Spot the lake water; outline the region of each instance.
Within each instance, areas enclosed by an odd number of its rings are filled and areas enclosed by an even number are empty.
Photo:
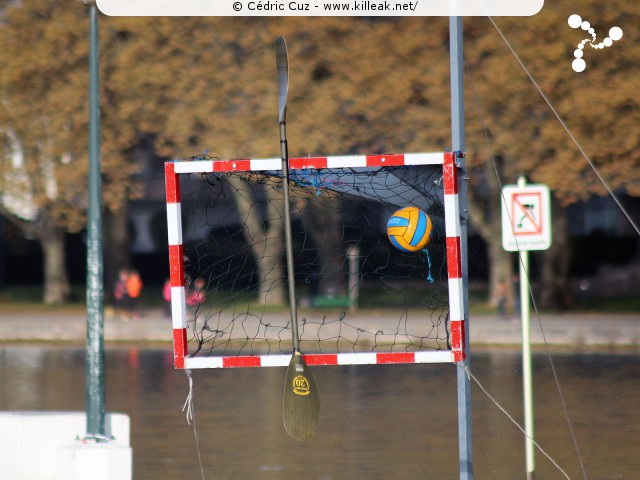
[[[315,367],[312,371],[321,394],[320,432],[313,442],[303,445],[288,437],[282,425],[281,405],[285,368],[193,371],[197,430],[205,479],[303,479],[332,480],[373,479],[457,479],[458,475],[456,384],[455,368],[450,365]],[[171,350],[120,348],[106,350],[106,410],[130,415],[135,479],[201,479],[193,427],[188,425],[181,410],[189,389],[185,372],[173,370]],[[590,479],[640,479],[640,356],[636,354],[554,354],[553,359],[587,475]],[[84,349],[32,346],[9,346],[0,348],[0,410],[85,410]],[[508,480],[525,478],[523,435],[475,384],[472,391],[475,479]],[[547,355],[535,354],[533,364],[536,439],[573,479],[583,479]],[[473,353],[471,369],[484,386],[518,421],[522,423],[521,371],[518,352]],[[536,479],[561,479],[563,475],[537,451]]]

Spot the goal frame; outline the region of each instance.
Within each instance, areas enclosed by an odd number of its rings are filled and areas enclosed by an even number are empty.
[[[289,158],[289,170],[318,170],[342,168],[391,167],[432,165],[441,167],[444,196],[444,212],[448,285],[449,315],[451,350],[374,353],[367,352],[303,354],[304,361],[309,365],[409,364],[418,363],[463,363],[466,358],[464,306],[465,298],[463,288],[461,246],[461,220],[458,190],[458,175],[459,161],[465,154],[461,152],[433,152],[429,153],[418,153]],[[288,366],[292,354],[190,357],[188,349],[186,295],[180,186],[180,176],[184,174],[281,171],[282,163],[280,158],[264,159],[202,160],[165,162],[165,174],[167,221],[170,277],[174,367],[180,369]]]

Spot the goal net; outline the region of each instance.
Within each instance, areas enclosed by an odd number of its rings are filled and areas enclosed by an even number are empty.
[[[165,163],[175,367],[180,368],[210,368],[287,365],[292,354],[291,323],[288,306],[287,281],[295,281],[299,324],[300,348],[308,364],[430,363],[460,361],[464,355],[456,155],[447,153],[297,158],[289,159],[295,278],[287,278],[284,244],[281,159],[243,160],[219,160],[205,156]],[[433,224],[430,242],[423,251],[408,253],[397,250],[387,238],[387,221],[394,211],[407,206],[415,206],[427,213]]]

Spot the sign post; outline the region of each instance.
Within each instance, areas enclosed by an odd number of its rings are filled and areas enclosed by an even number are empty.
[[[528,251],[533,250],[547,250],[551,244],[551,225],[550,194],[547,185],[535,184],[527,185],[525,177],[519,177],[517,185],[504,186],[502,193],[502,232],[503,248],[508,251],[516,251],[519,255],[519,268],[522,332],[522,357],[523,379],[525,446],[527,480],[532,480],[535,469],[534,445],[533,398],[530,340],[530,311],[528,274],[529,270],[529,262]]]

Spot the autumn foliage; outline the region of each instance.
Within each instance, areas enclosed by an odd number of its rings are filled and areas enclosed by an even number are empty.
[[[134,181],[139,166],[133,153],[141,143],[150,144],[161,157],[184,158],[206,150],[217,157],[278,157],[277,106],[273,42],[279,33],[287,37],[290,59],[290,90],[287,121],[291,156],[359,153],[441,151],[450,147],[448,19],[432,17],[376,18],[322,17],[247,18],[120,18],[100,16],[100,28],[103,196],[106,209],[114,212],[136,192]],[[0,33],[0,131],[2,137],[0,214],[46,241],[50,231],[78,231],[85,223],[88,134],[88,22],[85,8],[76,1],[24,0],[20,2],[2,2]],[[577,13],[574,1],[546,2],[542,12],[533,17],[492,19],[611,188],[640,196],[640,111],[637,91],[640,44],[637,40],[640,8],[636,2],[584,0]],[[550,186],[561,206],[607,191],[488,18],[466,18],[465,25],[465,92],[470,196],[473,209],[471,223],[485,223],[498,215],[496,189],[499,183],[513,183],[520,173]],[[589,20],[601,37],[615,24],[623,29],[625,36],[610,49],[586,51],[587,71],[576,74],[571,68],[573,51],[586,34],[568,27],[567,18],[574,12]],[[479,229],[488,244],[496,239]]]

